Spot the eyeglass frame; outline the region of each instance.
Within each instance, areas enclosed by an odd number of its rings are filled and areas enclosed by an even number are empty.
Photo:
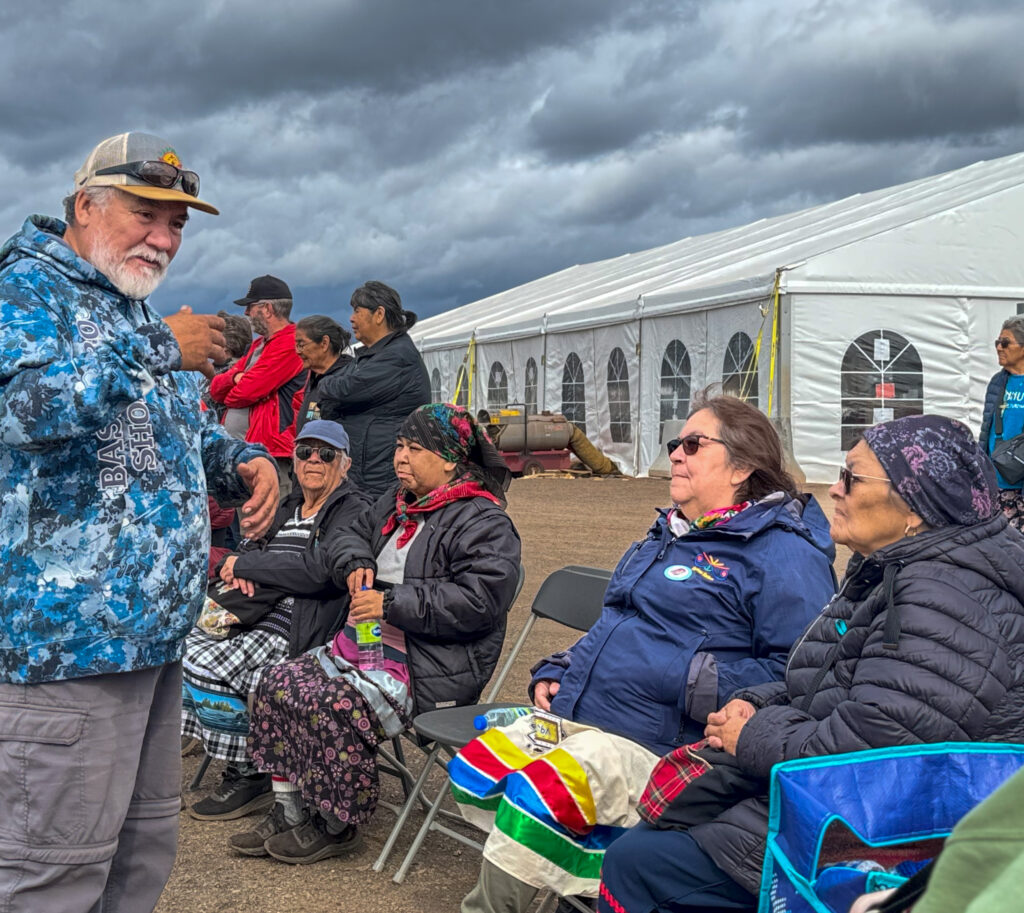
[[[169,190],[181,181],[181,191],[192,197],[198,197],[200,185],[199,175],[194,171],[183,169],[168,162],[157,160],[140,160],[98,169],[94,175],[99,176],[123,174],[135,177],[150,185]],[[146,175],[141,167],[148,165],[173,169],[175,174],[168,184],[154,179],[156,175]],[[190,183],[194,178],[194,189],[187,189],[186,180]]]
[[[1004,349],[1009,347],[1012,345],[1022,345],[1014,339],[1013,341],[1000,337],[994,341],[994,345],[997,349],[1000,348]]]
[[[302,444],[296,444],[294,448],[294,458],[304,462],[309,460],[315,451],[323,464],[330,464],[336,459],[341,449],[331,446],[322,446],[314,447],[310,445]],[[300,451],[306,451],[305,455],[300,454]]]
[[[701,446],[700,441],[706,440],[723,444],[723,446],[727,446],[724,440],[699,433],[694,433],[674,438],[666,442],[666,449],[670,458],[676,449],[682,446],[684,454],[688,457],[696,456]]]
[[[839,470],[839,477],[837,481],[843,485],[844,492],[844,496],[849,496],[851,492],[853,481],[863,481],[867,480],[885,482],[891,485],[892,479],[854,473],[845,465],[840,463]]]

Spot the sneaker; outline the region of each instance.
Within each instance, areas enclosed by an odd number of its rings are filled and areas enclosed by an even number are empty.
[[[242,775],[233,768],[229,767],[221,774],[221,783],[214,794],[196,803],[189,808],[189,816],[201,820],[231,820],[265,809],[274,802],[270,774]]]
[[[240,854],[257,857],[266,857],[268,853],[264,845],[269,838],[287,831],[293,827],[285,820],[284,807],[279,803],[275,802],[268,813],[256,823],[251,830],[231,836],[228,841],[230,847]]]
[[[307,812],[305,820],[285,832],[268,838],[265,843],[265,849],[270,856],[280,861],[296,864],[311,864],[327,858],[345,856],[362,848],[362,838],[357,828],[351,825],[336,835],[329,833],[323,819],[319,814]]]

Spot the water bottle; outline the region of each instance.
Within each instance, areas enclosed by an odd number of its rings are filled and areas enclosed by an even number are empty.
[[[483,731],[492,728],[508,726],[516,720],[533,712],[533,707],[520,706],[522,707],[493,708],[474,718],[474,728],[479,731]]]
[[[380,622],[375,620],[355,624],[359,668],[365,671],[384,670],[384,657],[382,635]],[[370,588],[364,585],[361,590],[366,590]]]

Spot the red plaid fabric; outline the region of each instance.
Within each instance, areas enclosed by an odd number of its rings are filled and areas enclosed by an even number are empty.
[[[667,808],[690,783],[711,769],[711,765],[694,752],[706,747],[708,743],[706,739],[693,744],[682,746],[659,760],[654,768],[638,804],[637,810],[640,817],[651,824],[656,824]]]

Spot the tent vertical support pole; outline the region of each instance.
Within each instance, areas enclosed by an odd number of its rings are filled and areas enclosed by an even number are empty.
[[[638,370],[637,375],[638,379],[635,411],[633,413],[637,418],[634,439],[634,453],[633,457],[634,477],[645,475],[648,467],[640,465],[643,449],[641,444],[645,430],[643,415],[644,377],[644,362],[643,358],[644,342],[644,297],[640,293],[638,300],[637,320],[638,324],[638,340],[636,350],[636,355]]]

